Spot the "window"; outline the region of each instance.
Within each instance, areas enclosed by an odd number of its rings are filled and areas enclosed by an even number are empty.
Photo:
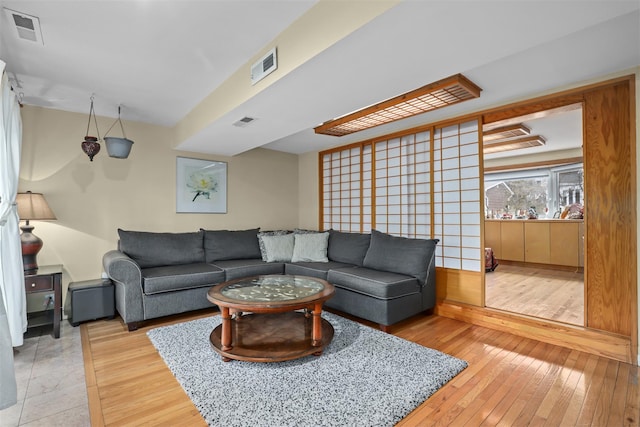
[[[581,163],[559,167],[486,174],[485,178],[485,214],[487,218],[527,218],[528,211],[532,206],[540,218],[550,218],[557,217],[566,207],[576,203],[583,204],[584,185],[583,180],[583,168]]]

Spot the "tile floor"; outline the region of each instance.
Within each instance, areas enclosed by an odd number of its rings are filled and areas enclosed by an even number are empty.
[[[40,426],[89,427],[90,423],[81,342],[80,327],[73,328],[65,319],[61,324],[61,334],[59,339],[54,339],[51,333],[51,326],[27,330],[23,345],[14,349],[14,362],[16,373],[18,396],[17,404],[0,412],[0,427],[15,426],[33,427]]]

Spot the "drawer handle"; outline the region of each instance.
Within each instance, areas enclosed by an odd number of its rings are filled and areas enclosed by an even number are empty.
[[[32,283],[31,286],[32,288],[36,287],[36,283]]]

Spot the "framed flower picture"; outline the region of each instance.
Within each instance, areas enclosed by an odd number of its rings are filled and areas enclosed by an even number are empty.
[[[223,162],[177,157],[176,170],[176,213],[227,213],[227,163]]]

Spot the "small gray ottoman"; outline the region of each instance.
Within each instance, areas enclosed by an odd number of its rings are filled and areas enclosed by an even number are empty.
[[[72,326],[78,326],[80,322],[102,318],[113,318],[115,314],[114,293],[114,286],[110,279],[95,279],[91,280],[70,283],[68,287],[67,297],[65,303],[65,313],[69,321]]]

